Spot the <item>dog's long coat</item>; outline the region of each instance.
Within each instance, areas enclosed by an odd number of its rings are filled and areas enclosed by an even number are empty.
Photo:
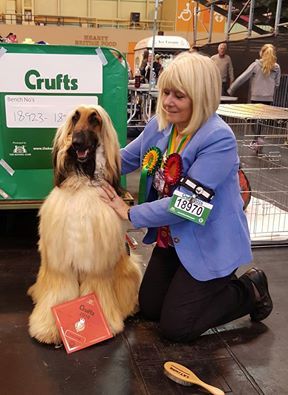
[[[116,133],[108,115],[100,106],[89,107],[81,106],[70,115],[63,126],[59,128],[56,134],[53,147],[55,186],[40,209],[39,242],[39,249],[41,256],[41,264],[36,283],[28,291],[36,305],[29,319],[29,331],[31,336],[45,343],[61,343],[60,337],[50,307],[92,292],[96,293],[111,331],[115,334],[123,330],[123,320],[133,313],[137,307],[138,291],[141,279],[141,271],[135,257],[128,255],[125,245],[125,232],[122,222],[113,209],[100,199],[97,184],[103,179],[109,182],[119,193],[120,170],[119,147]]]

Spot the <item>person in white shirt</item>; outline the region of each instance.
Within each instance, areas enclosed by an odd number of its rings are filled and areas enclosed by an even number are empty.
[[[227,90],[234,80],[234,71],[232,63],[230,56],[226,54],[227,48],[227,44],[225,43],[220,43],[218,46],[218,54],[213,55],[211,58],[216,64],[219,69],[221,75],[222,83],[222,95],[227,95]]]

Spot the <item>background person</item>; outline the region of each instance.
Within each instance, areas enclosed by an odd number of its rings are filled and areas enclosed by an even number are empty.
[[[259,53],[261,59],[256,59],[233,83],[228,90],[228,92],[231,96],[246,80],[251,80],[251,103],[261,103],[271,105],[273,102],[275,92],[275,88],[279,86],[280,82],[281,72],[280,66],[277,62],[275,47],[271,44],[265,44],[261,49]]]
[[[136,228],[148,227],[148,231],[143,241],[147,243],[156,243],[142,282],[139,294],[140,311],[146,319],[159,321],[163,335],[173,341],[191,341],[209,329],[250,313],[252,321],[261,321],[269,315],[272,309],[272,301],[268,291],[267,279],[263,271],[253,268],[239,278],[234,275],[239,266],[249,263],[252,259],[249,232],[241,198],[238,177],[239,162],[236,139],[231,129],[216,113],[220,101],[221,83],[219,71],[211,58],[194,53],[184,53],[177,56],[162,72],[158,81],[159,95],[156,114],[137,138],[121,150],[123,175],[141,167],[140,192],[139,199],[142,203],[129,208],[110,185],[103,185],[103,198],[123,220],[129,219]],[[202,207],[209,209],[210,203],[213,207],[206,221],[201,217]],[[196,209],[198,215],[192,215]]]
[[[221,94],[223,95],[227,95],[227,90],[231,84],[234,80],[234,73],[232,61],[229,55],[226,54],[227,48],[227,44],[225,43],[220,43],[218,46],[218,54],[213,55],[211,58],[216,64],[219,69],[221,75],[222,83],[222,90]]]
[[[141,82],[145,82],[145,76],[146,68],[148,61],[149,54],[149,50],[144,50],[143,55],[143,57],[139,68],[141,76],[142,76]]]
[[[259,53],[261,59],[256,59],[233,83],[228,90],[228,95],[233,95],[236,90],[246,81],[250,80],[251,103],[260,103],[268,105],[273,105],[275,90],[280,84],[281,70],[279,64],[277,62],[275,47],[271,44],[264,44]],[[254,132],[256,136],[250,145],[251,148],[258,152],[263,143],[259,137],[261,133],[261,125],[257,123]]]
[[[153,58],[153,57],[152,53],[149,53],[147,61],[145,68],[144,76],[145,80],[145,83],[149,83],[150,75],[151,66]],[[155,73],[153,69],[154,74],[153,76],[155,81]]]
[[[115,55],[120,63],[125,69],[127,66],[128,80],[132,80],[133,78],[133,74],[130,66],[126,58],[126,62],[122,54],[117,52],[116,55]]]
[[[153,68],[155,72],[156,77],[156,81],[158,81],[159,76],[162,70],[162,66],[161,61],[162,61],[161,56],[160,54],[156,54],[155,57],[155,59],[153,63]]]
[[[152,84],[152,85],[156,85],[160,73],[162,69],[161,61],[160,60],[161,56],[158,54],[155,55],[155,59],[153,62],[152,68],[153,72],[153,76],[152,81],[154,77],[154,80]],[[148,59],[148,61],[145,70],[145,80],[148,84],[150,80],[150,75],[152,59],[152,54],[149,54]]]

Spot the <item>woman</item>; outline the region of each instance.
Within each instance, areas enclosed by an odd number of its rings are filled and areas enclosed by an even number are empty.
[[[272,302],[268,290],[267,279],[263,271],[253,268],[238,279],[235,274],[238,267],[252,260],[249,233],[239,188],[238,175],[239,161],[235,137],[229,126],[215,113],[220,102],[221,80],[217,67],[211,58],[194,53],[182,53],[175,58],[161,74],[158,81],[159,95],[156,113],[139,136],[122,150],[122,173],[127,174],[142,166],[139,199],[141,204],[129,208],[110,186],[103,186],[107,203],[125,220],[129,219],[136,228],[147,227],[148,231],[144,239],[145,243],[156,243],[139,292],[139,301],[141,312],[147,319],[160,321],[160,327],[164,336],[174,341],[191,341],[210,328],[226,323],[250,313],[252,321],[261,321],[269,315],[272,309]]]
[[[143,57],[141,62],[139,70],[142,77],[142,78],[141,82],[145,83],[145,79],[146,67],[148,63],[149,54],[149,50],[145,50],[143,53]]]
[[[233,95],[236,90],[245,82],[251,78],[251,103],[261,103],[270,105],[273,103],[275,88],[279,86],[281,74],[280,66],[275,62],[277,61],[275,47],[271,44],[265,44],[260,51],[260,59],[256,59],[232,84],[228,90],[229,95]]]
[[[279,86],[281,74],[280,66],[275,62],[277,61],[275,47],[271,44],[264,44],[259,53],[261,59],[257,59],[235,80],[227,91],[229,95],[233,95],[236,90],[247,80],[251,80],[251,103],[259,103],[269,105],[273,104],[275,89]],[[260,153],[263,145],[263,140],[259,137],[261,134],[261,124],[257,122],[253,129],[253,133],[255,136],[249,147],[257,152],[255,153]]]

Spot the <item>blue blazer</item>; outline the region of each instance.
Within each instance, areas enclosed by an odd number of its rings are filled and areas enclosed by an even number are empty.
[[[157,228],[160,226],[169,225],[175,248],[181,262],[188,272],[196,279],[203,281],[225,276],[229,274],[241,265],[249,263],[252,259],[251,245],[249,231],[241,197],[238,177],[239,159],[237,152],[237,143],[231,128],[215,113],[200,128],[185,147],[181,154],[183,165],[183,176],[187,175],[214,190],[215,195],[212,200],[213,208],[204,226],[189,221],[169,212],[168,208],[171,198],[167,197],[159,200],[152,192],[152,177],[148,177],[147,184],[147,202],[132,207],[130,211],[131,221],[136,228],[148,227],[148,231],[143,241],[148,244],[156,241]],[[141,134],[121,151],[122,163],[122,173],[126,174],[138,169],[141,165],[143,157],[149,148],[157,145],[163,153],[166,150],[172,128],[171,124],[165,130],[159,131],[157,118],[153,117]],[[192,194],[183,187],[179,187],[180,191]]]

